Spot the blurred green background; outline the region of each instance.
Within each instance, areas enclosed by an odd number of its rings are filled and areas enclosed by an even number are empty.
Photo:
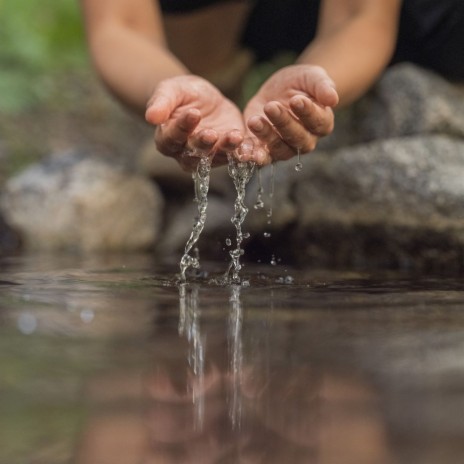
[[[50,97],[53,91],[53,76],[65,70],[77,70],[88,66],[87,54],[85,49],[84,34],[78,4],[76,0],[43,0],[39,2],[28,0],[0,0],[0,15],[2,26],[0,30],[0,63],[2,71],[0,75],[1,112],[19,112]]]
[[[86,47],[84,29],[78,0],[0,0],[0,187],[6,180],[29,164],[53,152],[72,150],[85,150],[97,155],[118,157],[130,160],[134,154],[151,136],[151,130],[145,123],[122,108],[106,91],[97,78],[92,68]]]

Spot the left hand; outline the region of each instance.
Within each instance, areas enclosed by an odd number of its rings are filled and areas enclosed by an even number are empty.
[[[327,135],[332,132],[334,124],[334,117],[332,108],[337,105],[339,99],[334,84],[322,67],[310,65],[292,65],[283,68],[272,75],[262,86],[257,93],[249,102],[244,111],[245,120],[249,129],[258,140],[258,144],[264,145],[266,148],[250,155],[250,158],[260,164],[268,164],[273,161],[289,159],[299,153],[303,154],[315,149],[319,137]]]

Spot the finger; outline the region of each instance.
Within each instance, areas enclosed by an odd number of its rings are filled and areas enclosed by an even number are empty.
[[[253,116],[248,121],[248,127],[258,139],[259,141],[267,147],[268,155],[260,164],[266,164],[270,161],[275,160],[285,160],[293,157],[295,153],[283,140],[273,127],[270,122],[263,117],[257,116]]]
[[[237,129],[230,131],[225,134],[221,137],[219,139],[216,147],[218,151],[226,152],[226,153],[235,151],[240,145],[243,141],[243,136],[241,132]]]
[[[200,156],[210,154],[212,151],[214,146],[218,140],[217,132],[211,129],[201,129],[190,136],[188,140],[188,146],[193,150]]]
[[[305,72],[304,77],[305,86],[309,95],[311,95],[316,99],[318,103],[324,106],[334,107],[338,104],[339,98],[334,82],[328,76],[325,70],[319,67],[312,67],[310,71]]]
[[[241,161],[252,161],[259,165],[263,165],[272,163],[272,159],[269,155],[269,152],[265,145],[257,138],[254,136],[248,136],[240,146],[237,152]]]
[[[186,144],[189,138],[201,120],[200,112],[196,109],[189,109],[176,118],[163,125],[160,125],[155,132],[155,142],[159,150],[164,154],[168,156],[175,156],[184,150]]]
[[[297,95],[291,99],[289,103],[291,109],[303,125],[305,129],[318,136],[325,136],[331,133],[334,127],[334,118],[332,110],[326,107],[322,107],[316,104],[308,98],[301,95]]]
[[[265,105],[264,109],[265,113],[280,135],[283,141],[293,150],[294,154],[299,150],[305,153],[314,150],[317,140],[284,106],[277,102],[270,102]]]
[[[185,92],[179,86],[178,82],[174,79],[168,79],[161,82],[147,104],[147,107],[145,115],[147,122],[156,125],[164,123],[167,121],[175,109],[185,103]]]
[[[212,166],[214,167],[221,166],[228,163],[228,155],[235,153],[243,141],[243,136],[241,132],[237,129],[229,132],[220,137],[213,150],[214,152],[214,156],[212,160]]]

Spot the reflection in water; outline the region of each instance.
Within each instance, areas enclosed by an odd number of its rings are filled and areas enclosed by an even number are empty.
[[[158,348],[154,358],[154,368],[143,376],[140,402],[144,408],[100,417],[91,421],[83,441],[80,464],[128,464],[151,463],[174,464],[253,463],[382,464],[390,463],[384,420],[376,391],[355,374],[288,357],[288,345],[295,335],[291,323],[277,326],[271,324],[272,306],[266,320],[255,323],[248,321],[246,339],[243,335],[244,313],[241,293],[244,289],[238,285],[229,287],[228,307],[218,308],[229,314],[201,325],[200,286],[195,284],[181,284],[179,288],[179,314],[177,328],[181,338],[173,341],[174,327],[170,324],[160,326],[156,334]],[[114,451],[124,442],[129,445],[123,461]]]
[[[192,392],[192,401],[195,408],[195,421],[193,425],[195,429],[202,429],[204,421],[204,388],[205,340],[201,333],[199,321],[201,316],[199,304],[199,286],[195,284],[180,283],[179,288],[179,334],[186,337],[189,343],[188,363],[192,371],[193,375],[189,380],[188,390]],[[229,414],[233,428],[240,427],[241,409],[240,387],[242,372],[242,341],[241,337],[242,321],[242,308],[240,298],[241,285],[231,285],[230,290],[230,304],[228,334],[228,351],[231,383],[229,403]]]
[[[205,341],[202,339],[199,322],[200,316],[199,302],[198,295],[199,289],[198,285],[182,283],[179,286],[179,334],[186,336],[190,345],[190,349],[188,357],[188,362],[193,372],[193,376],[188,389],[191,390],[193,403],[195,407],[195,418],[194,429],[202,429],[204,420],[204,349]]]
[[[242,376],[242,363],[243,359],[242,346],[242,307],[240,297],[241,286],[237,285],[231,285],[230,306],[229,327],[228,331],[229,343],[230,372],[231,378],[231,393],[229,414],[231,419],[233,428],[240,428],[242,407],[240,393],[240,388]]]
[[[263,275],[247,265],[248,287],[220,287],[202,282],[178,288],[168,276],[176,274],[178,266],[154,270],[151,257],[143,261],[125,256],[85,262],[70,258],[17,258],[0,262],[0,426],[0,463],[77,464],[235,464],[239,463],[382,464],[390,463],[459,464],[464,454],[464,285],[461,279],[439,279],[369,278],[354,274],[312,273],[291,269],[292,280],[279,266],[268,268]],[[216,275],[222,275],[222,266],[216,267]]]

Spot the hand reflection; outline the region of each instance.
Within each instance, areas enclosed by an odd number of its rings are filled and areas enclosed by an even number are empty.
[[[83,464],[275,464],[280,463],[305,464],[386,464],[390,462],[384,422],[376,393],[361,377],[335,367],[322,366],[312,360],[310,354],[303,361],[288,361],[285,355],[271,356],[282,349],[280,333],[266,333],[267,343],[276,345],[272,350],[256,350],[257,340],[263,337],[262,326],[247,327],[247,338],[243,337],[240,294],[230,301],[231,309],[227,326],[220,321],[201,326],[201,318],[187,307],[183,320],[183,336],[179,339],[176,326],[157,330],[153,366],[138,382],[140,388],[130,388],[136,408],[105,407],[91,422],[83,438],[78,463]],[[129,381],[126,377],[111,383],[112,394]],[[240,420],[234,423],[236,416],[231,409],[241,409]]]
[[[329,372],[305,365],[293,369],[285,368],[275,369],[267,376],[254,365],[244,378],[242,385],[247,408],[253,412],[257,425],[258,434],[268,434],[279,439],[267,440],[273,446],[262,447],[264,440],[256,439],[251,448],[261,447],[266,451],[260,453],[260,459],[252,462],[276,463],[281,462],[331,464],[384,464],[389,462],[386,439],[386,432],[377,396],[369,387],[358,378],[333,372]]]

